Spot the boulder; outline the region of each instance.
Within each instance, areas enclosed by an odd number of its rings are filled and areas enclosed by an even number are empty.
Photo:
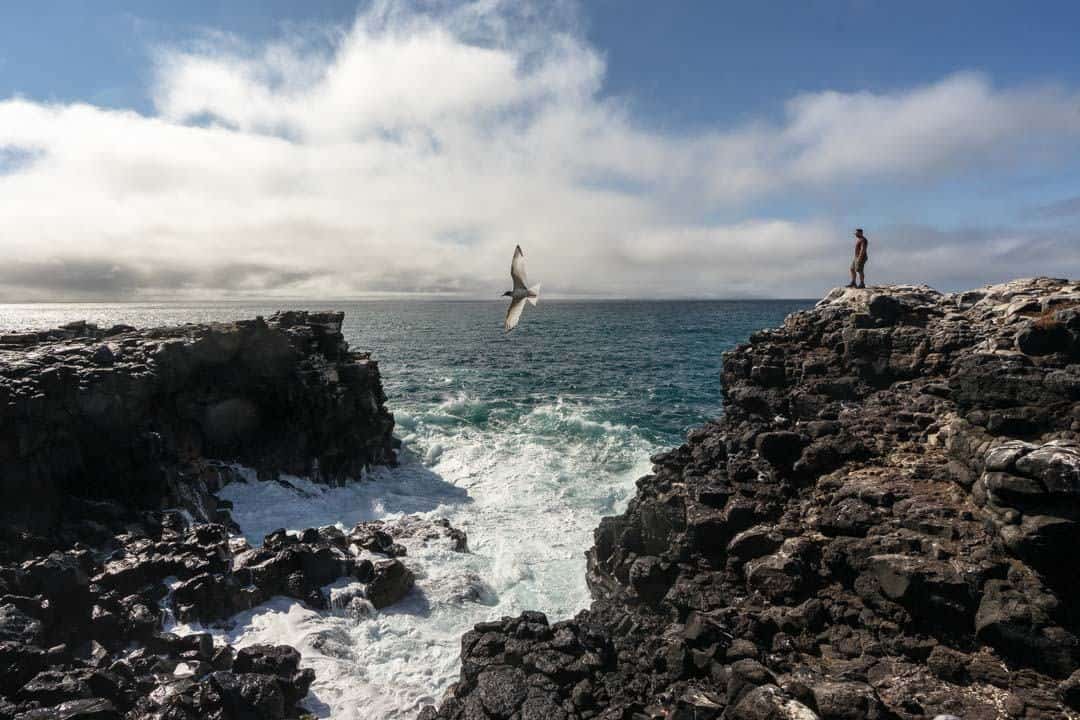
[[[525,700],[527,695],[525,674],[521,669],[504,666],[496,666],[481,672],[477,681],[477,692],[484,709],[491,717],[499,719],[508,719],[514,714]]]
[[[260,644],[245,647],[238,650],[232,665],[233,671],[237,673],[257,673],[290,678],[298,670],[301,656],[297,650],[289,646]]]
[[[1063,446],[1055,444],[1046,444],[1025,454],[1016,460],[1015,467],[1018,472],[1028,477],[1038,479],[1047,492],[1080,501],[1080,446]]]
[[[763,685],[747,693],[727,715],[732,720],[819,720],[820,716],[808,707],[784,694],[782,690],[774,685]]]
[[[48,659],[44,650],[39,647],[21,642],[7,640],[0,642],[0,696],[11,696],[29,680],[46,667]]]
[[[813,685],[812,693],[817,711],[822,720],[876,720],[887,716],[881,702],[873,688],[866,683],[854,682],[826,682]]]
[[[789,467],[798,460],[807,441],[804,437],[797,433],[789,431],[771,431],[760,434],[755,440],[755,447],[758,453],[771,464],[781,467]]]
[[[1065,629],[1055,624],[1051,610],[1053,602],[1045,592],[1031,587],[1021,589],[1004,580],[991,580],[984,584],[982,598],[975,620],[976,637],[991,645],[1009,659],[1020,664],[1034,666],[1055,677],[1066,677],[1075,669],[1080,659],[1080,641]]]
[[[1068,353],[1071,349],[1073,342],[1073,335],[1066,326],[1058,322],[1052,321],[1048,322],[1033,322],[1016,334],[1016,347],[1025,354],[1035,356],[1043,356],[1055,353]]]
[[[714,720],[720,716],[724,708],[723,699],[705,690],[691,688],[682,693],[677,700],[670,716],[671,720]]]
[[[43,625],[39,620],[25,613],[13,604],[9,603],[0,605],[0,642],[12,642],[25,645],[37,645],[43,640]]]
[[[968,669],[968,658],[962,653],[942,645],[938,645],[932,649],[927,659],[927,665],[933,675],[939,679],[948,682],[963,684],[970,680]]]
[[[758,526],[739,533],[733,537],[727,545],[726,550],[728,559],[735,563],[742,564],[773,553],[783,544],[783,537],[776,529],[769,526]]]
[[[955,623],[969,623],[974,610],[974,601],[969,584],[949,562],[929,557],[898,554],[874,555],[868,560],[869,572],[876,580],[884,596],[908,608],[919,623],[926,627],[946,628]]]
[[[32,710],[18,716],[19,720],[120,720],[125,716],[108,700],[97,698],[68,701],[52,707]]]
[[[47,706],[59,704],[71,700],[92,698],[94,694],[90,684],[91,672],[87,670],[67,670],[47,669],[40,672],[23,685],[16,693],[21,700],[34,701]]]
[[[401,600],[412,589],[414,582],[414,575],[399,560],[392,559],[375,561],[372,577],[367,586],[367,598],[377,610],[387,607]]]
[[[799,552],[806,546],[801,538],[792,538],[785,541],[777,552],[747,563],[744,569],[747,588],[759,592],[771,601],[778,601],[795,598],[808,589],[808,569]]]
[[[210,675],[210,683],[220,696],[223,709],[231,716],[275,720],[285,717],[286,706],[284,696],[276,679],[271,676],[252,673],[237,674],[219,671]]]
[[[837,536],[843,535],[857,537],[863,537],[876,523],[878,515],[870,505],[856,497],[847,497],[825,508],[821,513],[818,520],[818,527],[824,535]]]
[[[888,294],[876,294],[872,295],[867,305],[869,315],[884,324],[894,324],[904,310],[904,305],[900,300],[893,296]]]
[[[663,597],[670,585],[669,573],[665,570],[663,562],[658,558],[650,556],[643,556],[634,560],[629,572],[629,584],[636,596],[646,603],[655,603]]]
[[[1059,687],[1059,690],[1063,703],[1075,711],[1080,711],[1080,669],[1076,669],[1069,677],[1062,681]]]
[[[753,690],[762,686],[775,685],[777,681],[776,676],[757,660],[748,658],[735,661],[730,665],[726,685],[726,704],[730,707],[736,707],[743,698]]]
[[[1034,444],[1018,440],[1010,440],[994,446],[985,453],[984,466],[987,471],[994,472],[1007,472],[1013,468],[1017,460],[1038,447]]]

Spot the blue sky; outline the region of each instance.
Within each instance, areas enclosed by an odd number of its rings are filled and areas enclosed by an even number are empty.
[[[1080,54],[1075,51],[1077,3],[949,2],[656,3],[633,0],[375,4],[322,0],[138,2],[68,0],[18,4],[0,11],[0,187],[17,197],[78,196],[49,212],[0,213],[1,244],[23,262],[17,277],[0,278],[0,297],[285,293],[446,292],[484,295],[501,282],[471,270],[449,271],[446,258],[465,244],[494,270],[518,237],[533,239],[535,269],[561,274],[546,286],[570,295],[811,295],[843,276],[850,226],[868,227],[883,280],[925,280],[949,288],[1026,273],[1077,275],[1080,193]],[[764,259],[790,257],[793,266],[752,275],[756,261],[701,263],[749,246]],[[224,147],[274,191],[257,193],[215,162]],[[598,286],[573,270],[590,258],[612,257],[619,275]],[[342,271],[342,259],[379,256],[387,272]],[[351,209],[347,186],[372,189],[371,205]],[[302,263],[286,251],[299,245],[319,250]],[[235,246],[214,265],[206,249]],[[88,162],[104,176],[85,189]],[[275,240],[261,247],[251,226]],[[58,275],[71,283],[27,280]]]
[[[1080,25],[1080,5],[1074,2],[1040,2],[1036,11],[1028,4],[999,0],[905,3],[901,13],[893,3],[853,0],[849,2],[733,3],[704,0],[662,3],[639,0],[593,0],[580,11],[584,33],[606,55],[606,93],[632,98],[648,121],[664,128],[725,124],[779,113],[783,101],[800,92],[823,90],[889,90],[932,81],[957,70],[981,70],[1004,84],[1035,80],[1080,83],[1080,54],[1076,50],[1076,32]],[[192,0],[180,3],[163,0],[39,0],[33,3],[9,3],[0,26],[0,97],[18,94],[44,100],[81,100],[149,112],[153,108],[145,89],[151,80],[147,65],[155,48],[163,43],[183,43],[203,29],[223,30],[253,39],[271,39],[293,25],[351,23],[361,5],[350,0]]]

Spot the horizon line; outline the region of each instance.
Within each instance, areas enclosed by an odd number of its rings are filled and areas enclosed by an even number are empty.
[[[373,294],[369,296],[325,298],[309,296],[294,296],[284,297],[264,296],[197,299],[193,298],[85,299],[37,299],[15,300],[0,299],[0,306],[65,305],[210,304],[285,304],[298,302],[324,304],[391,301],[462,302],[481,302],[504,303],[504,297],[452,296],[433,294]],[[545,302],[732,302],[759,301],[817,301],[827,292],[821,296],[815,297],[808,296],[796,297],[751,295],[741,296],[630,296],[559,295],[544,297]]]

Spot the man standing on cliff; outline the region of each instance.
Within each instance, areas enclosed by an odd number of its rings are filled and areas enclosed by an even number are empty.
[[[855,230],[856,241],[854,258],[850,267],[851,280],[847,287],[852,288],[865,288],[864,268],[868,258],[868,239],[864,236],[862,228],[859,228]],[[856,273],[858,276],[858,284],[856,284]]]

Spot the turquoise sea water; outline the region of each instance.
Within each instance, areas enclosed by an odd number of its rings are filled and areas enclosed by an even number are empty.
[[[268,316],[281,307],[346,311],[344,333],[354,349],[371,351],[380,362],[391,407],[411,418],[431,405],[460,399],[452,420],[474,425],[498,427],[543,404],[559,400],[577,406],[592,420],[634,427],[649,442],[665,445],[677,443],[686,430],[719,412],[719,353],[746,339],[751,331],[779,324],[787,313],[809,306],[811,301],[548,301],[527,308],[521,325],[509,335],[502,332],[503,301],[377,301],[355,302],[224,303],[0,304],[0,329],[49,328],[78,318],[104,325],[122,322],[141,327]]]
[[[380,363],[385,389],[404,445],[400,468],[373,470],[368,482],[330,489],[290,478],[301,494],[274,483],[235,484],[222,493],[236,504],[235,516],[246,536],[255,543],[271,530],[419,514],[445,517],[468,533],[470,553],[464,556],[441,547],[409,546],[408,563],[417,575],[417,588],[404,602],[371,616],[315,612],[292,600],[278,599],[214,631],[233,643],[285,642],[298,647],[319,676],[307,704],[318,716],[340,718],[412,718],[420,705],[436,700],[457,675],[460,635],[476,622],[537,608],[560,620],[588,605],[583,558],[600,517],[621,511],[632,494],[634,480],[648,471],[650,454],[681,442],[688,429],[720,414],[720,355],[757,329],[778,325],[789,312],[809,306],[810,301],[544,301],[526,309],[520,326],[510,334],[502,333],[503,302],[409,301],[289,303],[287,307],[346,311],[344,333],[355,349],[371,351]],[[230,304],[0,305],[0,329],[52,326],[75,319],[146,326],[267,316],[281,304]]]

